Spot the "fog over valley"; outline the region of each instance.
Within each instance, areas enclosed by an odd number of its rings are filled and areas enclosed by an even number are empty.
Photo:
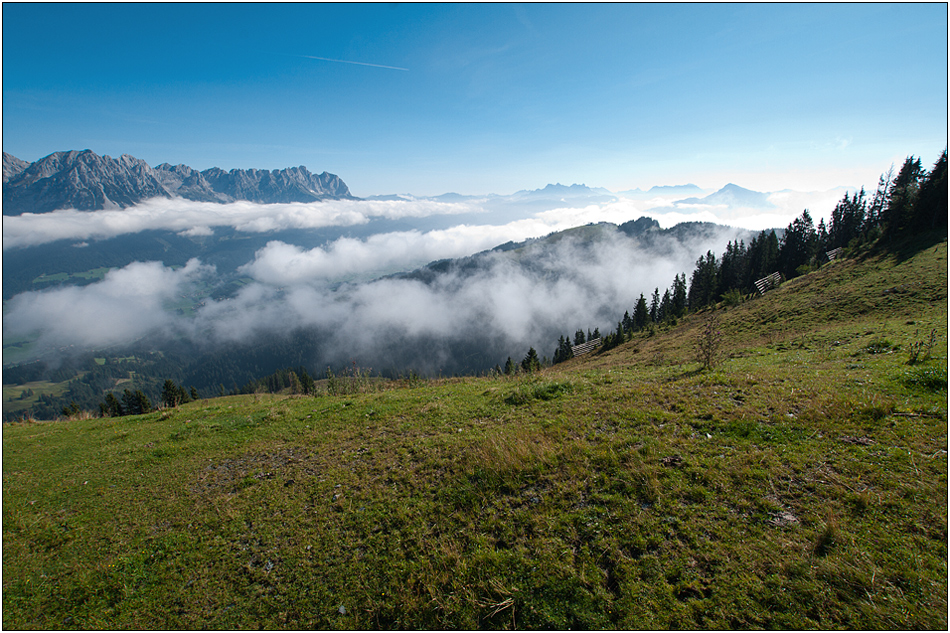
[[[18,289],[5,295],[4,339],[36,342],[18,347],[11,356],[18,362],[146,341],[158,348],[176,341],[204,354],[306,331],[317,341],[305,363],[316,368],[355,362],[382,371],[412,370],[425,373],[483,371],[532,347],[549,356],[558,336],[579,329],[610,328],[640,297],[669,287],[675,275],[691,271],[697,257],[709,250],[720,254],[728,241],[753,235],[741,226],[744,212],[760,223],[763,211],[779,225],[795,216],[803,199],[822,204],[838,196],[837,190],[815,194],[760,194],[755,207],[742,208],[743,200],[684,199],[680,187],[618,193],[581,186],[554,186],[504,196],[476,197],[457,195],[425,200],[406,195],[383,199],[267,204],[240,201],[226,203],[154,198],[123,209],[67,210],[4,217],[5,287]],[[616,227],[648,214],[657,221],[652,231],[632,238]],[[694,225],[703,229],[674,233],[664,230],[684,221],[720,221],[720,215],[737,219],[739,226]],[[401,275],[436,261],[460,259],[466,266],[441,266],[439,274]],[[82,275],[108,256],[100,275]],[[17,281],[12,269],[33,270]],[[693,186],[686,192],[710,194]]]

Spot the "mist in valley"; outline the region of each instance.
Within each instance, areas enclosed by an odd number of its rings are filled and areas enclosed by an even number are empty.
[[[641,207],[664,202],[660,197],[647,202],[614,198],[596,203],[584,202],[508,214],[515,219],[503,224],[459,224],[425,231],[425,221],[459,216],[469,219],[498,212],[485,202],[389,201],[336,201],[304,205],[212,204],[157,200],[124,211],[60,212],[5,218],[5,249],[27,248],[26,241],[69,240],[80,248],[88,240],[163,228],[198,240],[223,229],[268,236],[267,230],[283,229],[231,271],[192,257],[185,265],[167,265],[161,261],[134,262],[108,271],[100,281],[20,293],[8,301],[3,337],[35,337],[35,349],[49,361],[59,355],[145,342],[154,348],[187,349],[197,358],[247,354],[258,348],[292,348],[294,359],[313,370],[357,364],[393,376],[410,370],[428,375],[482,372],[511,357],[517,362],[531,346],[550,358],[560,335],[572,335],[576,329],[609,331],[638,298],[669,287],[675,274],[691,272],[697,258],[709,250],[720,254],[728,241],[752,235],[745,229],[720,226],[689,232],[656,231],[632,238],[614,226],[641,216]],[[365,225],[382,220],[415,221],[404,229],[358,237],[342,236],[316,247],[292,238],[324,226]],[[595,230],[569,231],[556,239],[539,239],[580,225],[602,222]],[[700,211],[689,214],[668,203],[675,219],[708,217]],[[519,249],[488,251],[501,243],[528,243]],[[229,282],[237,290],[213,294]],[[437,260],[447,260],[440,266],[420,268]],[[56,214],[71,221],[56,223]],[[426,274],[399,274],[418,269]],[[654,214],[668,225],[670,218]]]

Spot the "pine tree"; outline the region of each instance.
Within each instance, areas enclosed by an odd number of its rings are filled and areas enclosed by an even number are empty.
[[[120,402],[113,392],[106,395],[104,405],[100,405],[100,408],[110,417],[120,417],[126,414]]]
[[[865,192],[863,188],[853,198],[846,192],[833,211],[828,229],[827,242],[818,250],[829,250],[840,247],[847,246],[850,241],[860,235],[866,223],[867,209],[867,203],[865,199]],[[819,242],[822,242],[821,228],[819,228]]]
[[[511,357],[509,356],[505,364],[504,369],[504,374],[508,376],[512,375],[514,370],[514,366]]]
[[[658,287],[654,291],[651,301],[649,313],[650,315],[650,320],[655,323],[659,322],[660,308],[660,297]]]
[[[641,293],[634,309],[634,314],[632,319],[634,331],[640,331],[644,329],[649,321],[650,320],[649,311],[644,295]]]
[[[627,333],[635,331],[635,324],[633,318],[630,316],[629,311],[625,311],[623,318],[621,322],[623,327],[624,332]]]
[[[290,393],[295,395],[303,393],[303,388],[300,380],[298,376],[295,371],[290,371],[288,375],[288,384],[289,382]]]
[[[865,220],[864,233],[869,233],[883,222],[885,209],[887,204],[887,200],[889,196],[891,183],[893,179],[893,172],[894,166],[892,164],[887,173],[881,175],[876,191],[868,206]]]
[[[810,213],[806,210],[786,228],[779,251],[779,269],[786,279],[790,279],[798,275],[799,268],[811,263],[817,252],[817,236]]]
[[[668,289],[665,291],[661,301],[658,313],[658,321],[664,321],[673,318],[672,309],[672,304],[671,291]]]
[[[913,209],[917,199],[921,181],[924,175],[920,160],[910,156],[905,161],[891,185],[884,214],[883,220],[885,235],[889,240],[906,229],[912,224],[913,216]]]
[[[920,187],[919,194],[913,209],[911,227],[915,232],[931,230],[947,230],[948,214],[947,152],[946,148]]]
[[[559,338],[558,347],[554,355],[553,363],[556,364],[563,362],[573,357],[573,352],[569,337],[560,336]]]
[[[541,366],[536,350],[531,346],[528,353],[521,363],[522,369],[527,373],[531,373],[540,370]]]
[[[714,304],[719,293],[719,284],[718,279],[719,267],[715,256],[710,250],[705,256],[699,258],[691,279],[688,295],[688,302],[690,310],[697,310],[710,304]]]
[[[746,284],[748,261],[748,254],[743,241],[730,241],[720,261],[718,296],[731,289],[745,290]]]
[[[580,345],[585,343],[585,335],[583,329],[579,329],[575,332],[574,341],[574,345]]]
[[[161,396],[163,406],[171,408],[177,407],[182,402],[184,390],[176,384],[170,379],[166,379],[164,382],[163,388]]]
[[[687,295],[686,276],[684,272],[680,275],[675,275],[671,295],[671,315],[675,318],[680,318],[685,314],[687,306]]]

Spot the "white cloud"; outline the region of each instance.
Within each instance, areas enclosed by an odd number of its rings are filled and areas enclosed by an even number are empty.
[[[256,253],[253,261],[238,270],[262,282],[278,285],[306,282],[345,279],[355,276],[365,276],[372,273],[376,276],[391,272],[403,271],[438,259],[462,257],[495,246],[510,234],[505,227],[459,225],[450,229],[425,232],[412,231],[375,234],[366,239],[340,238],[326,246],[307,250],[279,241],[272,241]]]
[[[3,248],[33,246],[63,239],[83,240],[107,238],[149,230],[169,230],[188,235],[209,235],[214,227],[231,227],[239,231],[258,233],[289,229],[307,229],[365,224],[372,218],[400,219],[425,217],[435,215],[470,213],[480,209],[464,203],[446,203],[431,201],[363,201],[337,200],[311,203],[261,204],[243,201],[226,204],[155,198],[130,208],[93,211],[62,210],[45,213],[3,217]]]
[[[675,274],[691,271],[697,254],[709,249],[719,252],[734,232],[724,229],[688,245],[671,241],[647,251],[636,241],[616,232],[594,247],[569,237],[544,250],[525,249],[518,258],[493,252],[475,271],[447,273],[426,281],[394,277],[364,284],[346,284],[335,290],[302,276],[279,272],[297,266],[314,274],[350,257],[370,257],[353,267],[380,265],[372,247],[387,248],[402,239],[404,250],[461,248],[452,240],[498,240],[482,233],[466,234],[463,226],[445,234],[389,234],[376,237],[379,243],[349,241],[321,254],[277,242],[270,243],[250,265],[266,283],[252,282],[231,299],[209,300],[191,318],[172,311],[170,300],[186,292],[189,283],[213,271],[195,260],[175,271],[156,262],[137,263],[109,273],[104,280],[85,286],[26,293],[13,298],[3,324],[5,335],[40,331],[40,346],[103,346],[124,343],[149,334],[164,333],[187,337],[200,347],[250,342],[262,334],[280,334],[303,328],[315,330],[324,341],[322,355],[314,364],[344,364],[355,358],[364,366],[405,369],[408,362],[421,371],[434,371],[455,361],[452,344],[473,339],[484,342],[480,350],[502,363],[507,354],[523,354],[530,345],[549,356],[558,336],[582,328],[612,329],[625,310],[632,309],[640,292],[649,297],[655,287],[666,289]]]
[[[213,274],[214,268],[192,258],[185,267],[177,269],[165,267],[159,262],[135,262],[123,268],[109,271],[101,281],[82,287],[75,286],[20,294],[9,300],[9,311],[3,319],[4,336],[10,335],[40,333],[40,347],[73,345],[100,347],[128,341],[167,327],[173,319],[164,309],[164,304],[178,295],[187,284],[199,278]]]

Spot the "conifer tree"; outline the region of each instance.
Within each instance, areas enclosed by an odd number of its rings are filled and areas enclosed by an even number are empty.
[[[915,232],[931,230],[941,230],[946,231],[948,220],[947,149],[945,149],[920,187],[919,194],[913,209],[911,227]]]
[[[635,329],[635,324],[633,318],[630,316],[629,311],[625,311],[622,322],[623,329],[625,333],[633,332]]]
[[[884,214],[890,191],[890,186],[893,179],[893,170],[894,168],[893,163],[886,174],[882,174],[879,180],[877,188],[867,208],[863,230],[866,235],[883,222]]]
[[[672,318],[672,304],[671,291],[668,289],[665,291],[661,301],[658,313],[658,321],[665,321]]]
[[[921,166],[920,159],[910,156],[905,161],[890,187],[883,220],[885,235],[889,239],[903,231],[912,223],[914,206],[918,195],[921,181],[925,173]]]
[[[649,314],[649,310],[644,295],[641,293],[634,309],[634,314],[632,318],[633,326],[633,331],[640,331],[644,329],[650,319]]]
[[[783,236],[779,252],[779,269],[786,279],[790,279],[798,275],[798,268],[811,263],[817,252],[817,236],[811,216],[806,210],[788,226]]]
[[[687,295],[686,276],[684,272],[680,275],[675,275],[671,293],[671,315],[676,318],[680,318],[685,314],[687,306]]]
[[[655,323],[659,322],[660,298],[658,287],[654,291],[651,301],[649,313],[650,315],[650,320]]]
[[[540,370],[541,366],[536,350],[531,346],[528,353],[521,363],[522,369],[527,373],[531,373]]]

